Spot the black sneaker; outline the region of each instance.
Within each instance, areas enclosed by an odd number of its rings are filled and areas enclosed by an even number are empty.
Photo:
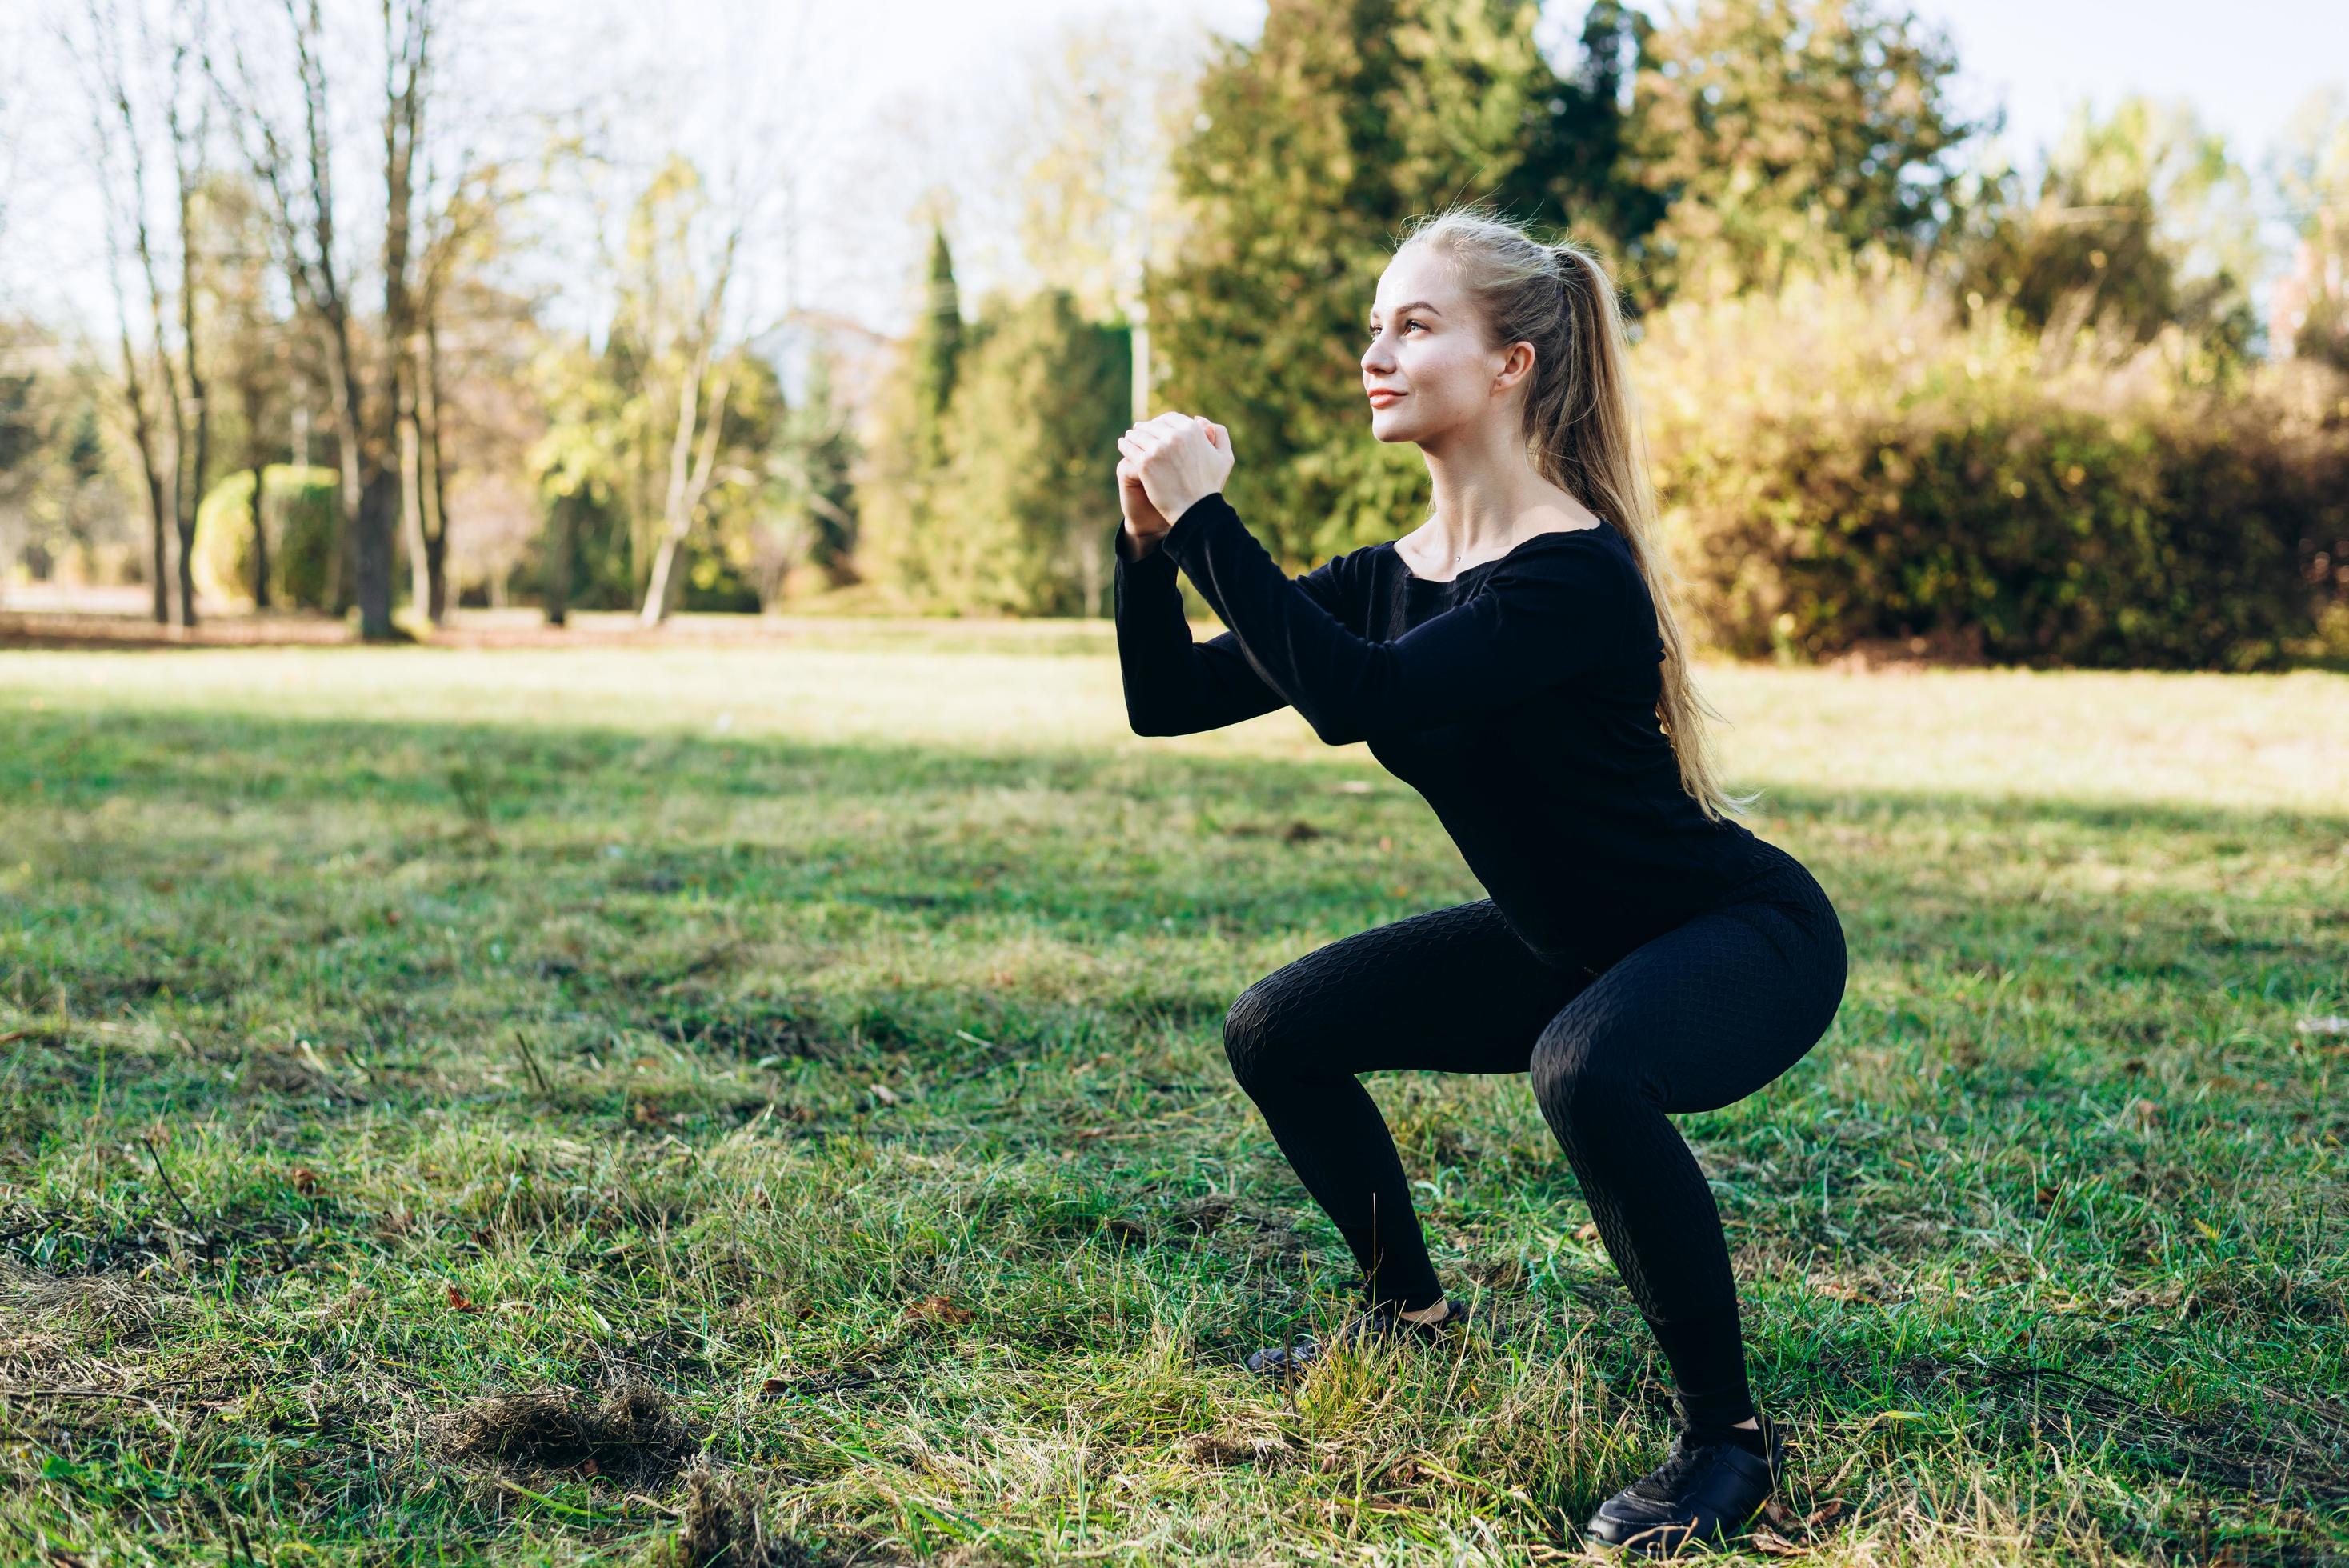
[[[1432,1323],[1420,1323],[1402,1318],[1400,1302],[1391,1302],[1359,1313],[1332,1332],[1326,1343],[1307,1335],[1286,1346],[1268,1346],[1247,1355],[1245,1364],[1249,1371],[1270,1377],[1297,1377],[1331,1347],[1340,1345],[1366,1345],[1413,1340],[1438,1346],[1464,1325],[1469,1314],[1460,1303],[1446,1296],[1447,1314]]]
[[[1765,1417],[1760,1419],[1768,1457],[1755,1455],[1733,1441],[1702,1438],[1685,1429],[1677,1436],[1665,1463],[1602,1502],[1586,1526],[1587,1533],[1600,1541],[1655,1556],[1671,1553],[1692,1540],[1712,1543],[1744,1525],[1770,1496],[1783,1464],[1785,1440],[1782,1429]]]

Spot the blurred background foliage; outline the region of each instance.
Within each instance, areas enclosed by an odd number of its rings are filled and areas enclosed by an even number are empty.
[[[1034,285],[965,303],[951,203],[928,191],[908,206],[931,236],[910,332],[869,343],[802,314],[722,331],[739,223],[682,154],[651,168],[599,258],[605,317],[593,334],[556,332],[523,281],[544,243],[527,219],[548,170],[497,169],[419,220],[421,329],[397,342],[363,310],[350,323],[359,357],[401,369],[404,507],[398,585],[427,622],[460,604],[620,608],[1087,615],[1107,613],[1115,435],[1143,409],[1204,411],[1235,435],[1234,504],[1292,571],[1413,527],[1429,502],[1418,451],[1371,440],[1360,396],[1361,318],[1405,221],[1464,199],[1599,248],[1624,287],[1656,473],[1699,634],[1717,653],[1809,661],[1877,646],[1948,659],[2250,669],[2349,655],[2349,99],[2317,92],[2255,170],[2183,104],[2134,98],[2080,112],[2027,170],[2006,162],[1996,122],[1959,109],[1946,36],[1875,0],[1595,1],[1567,48],[1542,46],[1532,0],[1275,0],[1256,39],[1215,39],[1178,72],[1112,25],[1062,39],[1067,89],[1020,106],[1030,145],[1006,181]],[[119,365],[30,321],[0,322],[0,503],[14,577],[153,578],[178,547],[131,436],[125,367],[203,348],[215,414],[192,546],[208,598],[351,606],[349,494],[290,477],[346,470],[326,342],[299,293],[271,284],[270,188],[223,160],[188,205],[195,328],[181,333],[174,291],[142,341],[134,307]],[[264,477],[260,579],[253,554],[254,473]]]

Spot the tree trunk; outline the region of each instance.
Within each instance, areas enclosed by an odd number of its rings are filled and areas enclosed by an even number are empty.
[[[150,461],[147,473],[152,530],[151,546],[152,614],[157,625],[169,625],[171,618],[171,571],[169,559],[170,508],[167,483],[160,471]]]
[[[402,532],[409,556],[412,613],[428,615],[431,594],[426,561],[425,526],[422,512],[421,438],[417,420],[412,412],[399,426]]]
[[[131,408],[134,435],[147,486],[151,530],[150,577],[152,618],[159,624],[169,624],[171,610],[168,540],[171,526],[168,488],[154,449],[154,433],[148,408],[145,387],[125,320],[119,343],[124,365],[125,394]]]
[[[271,608],[269,580],[269,557],[264,509],[264,464],[257,455],[250,469],[253,479],[253,491],[250,509],[254,544],[254,570],[253,589],[256,612]]]
[[[413,300],[409,257],[411,221],[413,161],[421,122],[429,34],[427,0],[412,0],[402,15],[400,37],[393,38],[393,5],[386,0],[382,11],[387,58],[383,129],[386,222],[383,253],[383,359],[377,398],[372,406],[376,461],[361,493],[357,540],[357,585],[363,641],[389,641],[398,634],[391,620],[393,533],[400,506],[402,424],[410,415],[402,393],[413,387]]]
[[[681,387],[678,421],[672,446],[671,476],[664,508],[664,527],[639,622],[647,627],[661,625],[672,610],[677,590],[676,563],[713,472],[720,427],[730,386],[730,370],[721,370],[712,388],[708,416],[699,419],[701,440],[698,455],[693,450],[703,360],[698,361]]]
[[[356,601],[355,571],[357,531],[368,478],[363,460],[359,408],[358,377],[352,366],[347,319],[336,319],[327,327],[329,355],[339,368],[333,386],[341,500],[339,525],[330,531],[331,547],[326,579],[329,612],[341,618]]]
[[[566,625],[575,523],[574,512],[575,497],[556,495],[552,501],[548,521],[550,541],[545,573],[545,619],[549,625],[559,627]]]
[[[436,301],[425,313],[423,368],[419,379],[419,427],[421,437],[422,500],[429,621],[435,627],[445,624],[449,609],[446,562],[449,535],[445,462],[440,435],[441,396],[440,384]]]
[[[391,591],[395,513],[398,505],[398,476],[395,466],[378,465],[362,493],[357,534],[355,573],[362,641],[395,641],[399,634],[391,619]]]
[[[181,244],[180,309],[185,387],[193,421],[192,449],[184,444],[175,452],[174,513],[179,541],[179,585],[181,624],[192,628],[197,623],[191,565],[198,511],[210,463],[210,414],[207,387],[202,373],[197,315],[199,255],[193,235],[194,191],[203,177],[204,139],[208,133],[209,113],[191,138],[180,120],[176,90],[185,55],[175,52],[172,74],[175,95],[169,120],[173,147]]]

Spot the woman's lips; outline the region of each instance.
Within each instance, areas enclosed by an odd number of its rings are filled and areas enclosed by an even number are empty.
[[[1367,396],[1371,404],[1375,407],[1381,407],[1404,396],[1402,392],[1381,389],[1370,392]]]

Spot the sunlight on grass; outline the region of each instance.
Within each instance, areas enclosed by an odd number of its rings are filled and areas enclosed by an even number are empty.
[[[1246,1350],[1345,1309],[1351,1263],[1228,1075],[1219,1022],[1246,983],[1324,941],[1480,892],[1416,794],[1284,711],[1216,735],[1149,741],[1127,733],[1106,628],[826,627],[758,645],[534,651],[223,650],[0,655],[0,1540],[47,1562],[281,1561],[622,1563],[752,1514],[812,1561],[1526,1563],[1578,1558],[1588,1509],[1656,1458],[1666,1434],[1661,1371],[1522,1079],[1375,1076],[1440,1270],[1499,1330],[1450,1357],[1336,1357],[1287,1396],[1237,1368]],[[2349,1552],[2349,1115],[2340,1092],[2349,1038],[2310,1026],[2349,1012],[2349,679],[1959,672],[1868,676],[1726,666],[1706,672],[1737,779],[1767,790],[1756,827],[1816,868],[1850,936],[1852,983],[1828,1037],[1768,1091],[1684,1124],[1715,1187],[1744,1288],[1757,1389],[1801,1437],[1785,1506],[1742,1551],[1835,1563],[2316,1561]]]

